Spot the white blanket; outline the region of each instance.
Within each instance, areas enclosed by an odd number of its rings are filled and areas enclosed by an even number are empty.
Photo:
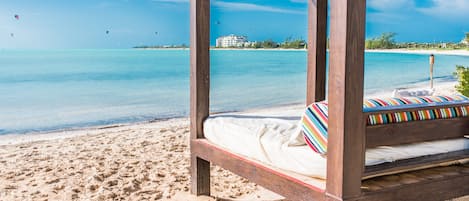
[[[313,151],[307,145],[293,146],[290,138],[301,131],[298,124],[299,118],[298,111],[287,111],[291,116],[281,116],[270,114],[265,114],[221,115],[211,117],[205,121],[204,126],[205,137],[210,141],[230,151],[281,169],[294,172],[311,177],[326,178],[326,159]],[[369,166],[398,160],[467,149],[469,149],[469,139],[459,139],[420,143],[400,146],[385,146],[366,150],[366,165]]]

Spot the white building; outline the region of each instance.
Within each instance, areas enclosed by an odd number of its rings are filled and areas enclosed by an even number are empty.
[[[244,47],[246,42],[247,44],[248,42],[247,37],[245,36],[238,36],[231,34],[231,35],[219,37],[216,41],[216,47],[228,48],[229,47]]]

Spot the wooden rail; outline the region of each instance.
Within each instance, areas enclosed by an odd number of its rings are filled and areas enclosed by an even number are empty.
[[[415,158],[407,159],[370,166],[366,166],[363,178],[364,179],[385,175],[395,174],[405,172],[418,170],[425,169],[437,166],[455,164],[453,163],[458,163],[458,159],[459,160],[469,159],[469,150],[460,150],[462,151],[457,151],[446,153],[424,156],[419,157]]]
[[[194,147],[193,153],[206,160],[209,160],[215,164],[220,166],[232,172],[275,192],[292,200],[302,201],[317,200],[324,200],[324,191],[321,187],[308,184],[300,180],[282,173],[278,171],[244,157],[228,152],[212,144],[206,140],[200,139],[191,141],[191,146]]]
[[[421,142],[457,138],[461,138],[465,135],[469,134],[469,117],[460,117],[462,118],[440,119],[420,121],[416,121],[379,125],[367,126],[366,131],[366,147],[371,148],[379,146],[390,146]]]
[[[427,120],[421,121],[415,121],[387,124],[366,126],[366,147],[371,148],[379,146],[389,146],[413,143],[438,140],[442,140],[462,137],[465,135],[469,134],[469,117],[459,117],[459,118]],[[377,111],[365,112],[364,114],[365,122],[369,115],[382,114],[389,114],[403,112],[408,112],[443,109],[448,108],[469,107],[469,103],[457,103],[455,104],[450,104],[430,106],[425,106],[394,109],[381,108]]]

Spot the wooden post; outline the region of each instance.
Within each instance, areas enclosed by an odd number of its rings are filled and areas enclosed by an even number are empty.
[[[328,95],[329,109],[329,122],[328,137],[327,170],[326,195],[329,200],[347,200],[352,199],[361,195],[361,178],[364,170],[365,146],[365,119],[363,115],[364,62],[365,26],[366,0],[331,0],[330,47],[330,62]]]
[[[430,88],[433,89],[433,74],[434,68],[435,58],[433,54],[431,54],[429,59],[430,69]]]
[[[308,105],[314,102],[325,100],[326,88],[326,54],[327,32],[327,9],[328,0],[308,0],[308,47],[307,80],[306,95],[307,93],[306,104]]]
[[[210,0],[190,0],[190,30],[191,34],[190,38],[191,42],[190,47],[190,129],[190,135],[191,141],[201,138],[204,138],[203,129],[203,121],[209,116],[210,64],[210,56],[209,52],[210,44]],[[191,193],[198,195],[210,195],[210,164],[209,162],[199,158],[191,152]],[[191,142],[191,150],[193,148]]]

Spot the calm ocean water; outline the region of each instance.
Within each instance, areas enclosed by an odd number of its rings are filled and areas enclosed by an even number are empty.
[[[139,121],[188,115],[189,108],[189,50],[142,50],[130,49],[128,50],[0,50],[0,134],[32,132]],[[230,111],[303,102],[305,94],[306,51],[227,51],[212,51],[212,92],[211,105],[212,111]],[[366,93],[376,92],[383,88],[389,89],[408,86],[428,80],[428,55],[377,53],[366,53]],[[469,65],[469,57],[436,55],[435,76],[441,80],[453,80],[452,74],[456,64]]]

